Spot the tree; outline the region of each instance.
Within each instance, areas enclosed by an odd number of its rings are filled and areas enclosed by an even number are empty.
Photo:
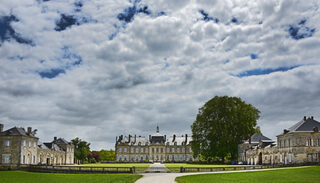
[[[87,142],[82,140],[77,137],[78,138],[76,138],[70,141],[72,142],[72,143],[75,147],[74,156],[76,160],[81,160],[82,163],[88,161],[88,156],[90,153],[90,143]]]
[[[102,161],[115,161],[115,151],[111,149],[109,150],[103,150],[103,149],[99,151],[101,158]]]
[[[192,128],[193,140],[191,144],[195,157],[199,155],[207,161],[218,158],[224,160],[224,158],[229,157],[234,161],[237,157],[237,149],[238,145],[242,140],[247,139],[257,131],[256,127],[256,123],[259,118],[260,111],[250,104],[247,104],[238,97],[216,96],[207,102],[206,102],[204,106],[200,108],[196,119],[190,128]]]
[[[100,162],[101,161],[101,157],[99,152],[97,151],[93,151],[88,155],[88,159],[89,163],[93,163]]]

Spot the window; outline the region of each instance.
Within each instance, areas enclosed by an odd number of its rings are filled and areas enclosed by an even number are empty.
[[[148,148],[146,148],[145,152],[148,153]]]
[[[289,148],[291,145],[291,141],[292,140],[288,139],[288,144]]]
[[[3,163],[7,164],[10,163],[10,155],[3,155]]]
[[[308,139],[307,144],[307,146],[312,146],[312,140],[310,139]]]
[[[120,154],[122,152],[122,148],[120,146],[119,150]]]
[[[159,152],[159,148],[156,148],[156,152],[158,153]]]
[[[31,141],[29,141],[28,146],[29,147],[31,147]]]
[[[131,148],[131,153],[134,153],[134,148]]]
[[[154,153],[154,148],[152,148],[152,153]]]
[[[320,146],[320,139],[318,139],[318,146]]]
[[[163,153],[163,148],[161,148],[161,153]]]
[[[170,151],[170,148],[167,148],[167,153],[171,152]]]
[[[25,148],[26,144],[26,140],[23,140],[23,145]]]
[[[136,153],[140,152],[139,151],[139,148],[136,148]]]
[[[190,146],[189,151],[190,152],[192,152],[192,148]]]
[[[174,147],[173,149],[172,147],[172,153],[176,152],[175,151]]]
[[[144,151],[144,149],[142,148],[140,150],[142,154]]]
[[[10,145],[10,140],[5,140],[5,147],[9,147]]]
[[[183,152],[185,152],[185,148],[183,146],[182,151]]]
[[[177,153],[180,153],[180,148],[177,148]]]
[[[124,152],[126,153],[127,152],[127,148],[124,148]]]

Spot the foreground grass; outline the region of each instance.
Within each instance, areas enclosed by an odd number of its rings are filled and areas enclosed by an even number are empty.
[[[171,171],[180,171],[180,167],[231,167],[235,165],[218,165],[202,164],[196,164],[180,163],[166,163],[165,166]]]
[[[223,183],[251,183],[255,182],[264,183],[320,183],[320,166],[314,166],[313,167],[301,168],[296,168],[279,170],[275,170],[256,172],[231,173],[221,174],[211,174],[193,175],[189,176],[177,177],[176,180],[179,183]]]
[[[64,174],[42,173],[35,173],[20,171],[0,171],[0,183],[65,183],[63,182],[70,183],[133,183],[138,179],[142,177],[141,175],[125,174]]]

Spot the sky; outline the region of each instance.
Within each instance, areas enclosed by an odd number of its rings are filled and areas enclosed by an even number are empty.
[[[299,1],[295,0],[177,0],[173,1],[157,0],[0,0],[0,121],[7,129],[15,126],[38,129],[37,135],[42,142],[52,141],[54,136],[62,137],[68,140],[78,137],[91,143],[91,149],[97,150],[114,148],[116,136],[134,134],[145,136],[155,133],[156,125],[160,126],[160,132],[169,136],[175,135],[191,134],[191,125],[194,121],[200,107],[214,96],[236,96],[259,109],[262,113],[258,123],[264,135],[275,140],[277,135],[306,116],[313,116],[317,121],[320,117],[320,21],[320,2],[316,0]]]

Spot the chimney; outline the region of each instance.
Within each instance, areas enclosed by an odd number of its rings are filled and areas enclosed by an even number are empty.
[[[3,124],[0,124],[0,132],[3,132],[4,126]]]
[[[54,137],[54,141],[58,140],[57,139],[57,137]]]
[[[131,139],[131,135],[129,135],[129,139],[128,141],[130,144]]]
[[[249,144],[251,144],[251,137],[249,137]]]
[[[164,139],[166,142],[166,135],[164,135]]]
[[[285,134],[289,132],[290,131],[286,129],[285,128],[283,133]]]
[[[149,135],[149,141],[151,141],[151,135]]]
[[[185,144],[187,144],[187,140],[188,140],[187,137],[188,139],[188,135],[186,133],[185,136]]]
[[[306,120],[306,116],[304,116],[303,120],[305,121]]]
[[[313,118],[315,117],[311,116],[311,120],[315,119]]]
[[[136,143],[136,134],[134,138],[134,143]]]
[[[174,142],[176,137],[175,133],[173,136],[173,138],[172,142]]]
[[[28,127],[27,130],[28,135],[30,135],[32,131],[32,127]]]

